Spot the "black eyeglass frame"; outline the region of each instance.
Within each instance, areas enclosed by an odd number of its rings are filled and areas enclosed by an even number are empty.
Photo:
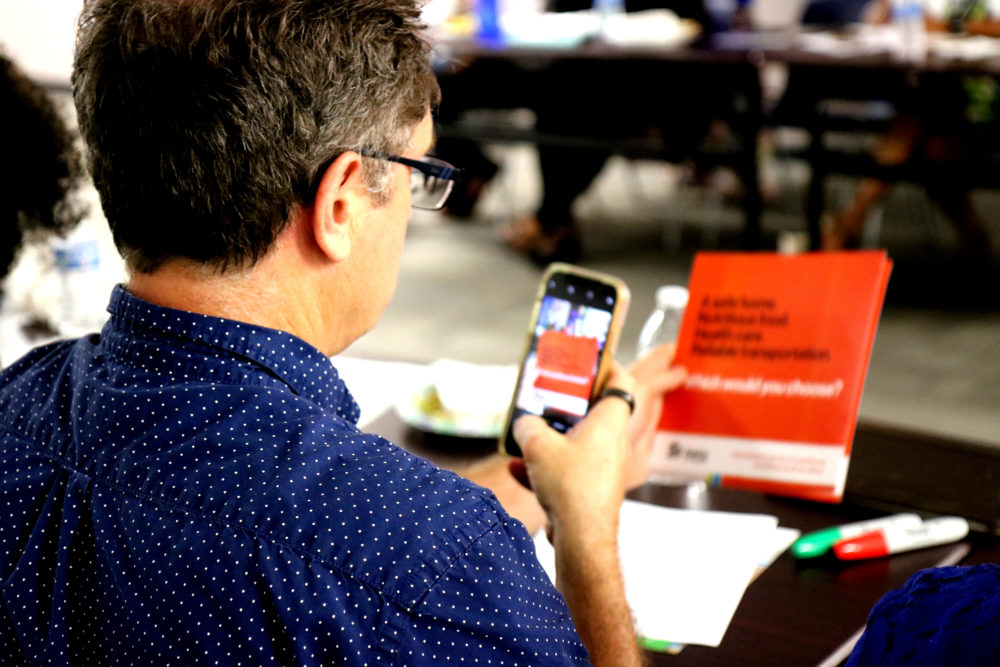
[[[453,165],[437,158],[418,160],[391,154],[374,151],[359,151],[360,154],[366,157],[385,160],[398,163],[417,170],[426,176],[446,180],[449,184],[444,195],[439,203],[434,206],[429,206],[417,204],[411,204],[415,208],[430,210],[439,210],[443,208],[453,188],[455,182],[462,170]]]

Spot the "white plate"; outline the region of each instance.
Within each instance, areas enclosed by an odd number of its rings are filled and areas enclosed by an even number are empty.
[[[499,437],[507,413],[483,414],[462,414],[447,410],[442,404],[432,383],[428,383],[397,402],[395,408],[402,420],[410,426],[422,430],[451,436],[491,438]]]

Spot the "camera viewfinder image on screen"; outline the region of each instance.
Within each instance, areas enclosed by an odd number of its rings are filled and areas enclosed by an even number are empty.
[[[516,396],[515,418],[527,412],[545,417],[557,430],[565,432],[586,413],[598,370],[600,354],[605,347],[612,320],[613,296],[569,285],[564,288],[564,296],[546,295],[542,301]]]
[[[527,336],[526,346],[510,411],[499,443],[500,451],[512,456],[522,456],[521,450],[513,435],[513,424],[525,414],[541,416],[556,430],[565,433],[588,413],[591,399],[603,381],[606,368],[605,358],[614,351],[618,331],[629,302],[628,288],[619,278],[556,262],[548,268],[540,286]]]

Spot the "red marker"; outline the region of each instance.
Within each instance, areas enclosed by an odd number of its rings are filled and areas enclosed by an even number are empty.
[[[832,546],[836,555],[841,560],[854,560],[881,557],[901,552],[945,544],[963,539],[968,534],[969,528],[967,521],[960,517],[946,516],[926,520],[918,526],[913,527],[899,526],[890,526],[856,537],[839,541]]]

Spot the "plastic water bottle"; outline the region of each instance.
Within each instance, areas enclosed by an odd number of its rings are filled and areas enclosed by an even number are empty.
[[[500,21],[501,10],[500,5],[500,0],[476,0],[475,6],[478,22],[477,38],[482,42],[489,44],[501,42],[503,37]]]
[[[903,60],[911,62],[925,60],[927,53],[927,38],[924,20],[924,4],[922,0],[893,0],[892,7],[892,18],[899,35],[900,49],[900,56]]]
[[[711,20],[712,28],[713,32],[723,32],[731,29],[734,16],[738,8],[737,0],[703,0],[703,5]]]
[[[59,302],[57,308],[55,327],[63,336],[76,336],[99,329],[108,315],[104,311],[108,291],[103,289],[99,243],[95,238],[78,237],[58,240],[53,245],[54,262],[59,276]]]
[[[989,20],[996,20],[1000,19],[1000,0],[986,0],[985,4],[987,16]]]
[[[687,288],[679,285],[664,285],[657,289],[655,297],[655,307],[646,320],[641,330],[637,346],[637,358],[643,357],[652,349],[664,343],[676,341],[680,328],[684,312],[688,302],[689,294]]]
[[[607,37],[611,29],[610,22],[616,17],[625,14],[625,4],[624,0],[592,0],[592,7],[599,14],[601,22],[601,33]]]

